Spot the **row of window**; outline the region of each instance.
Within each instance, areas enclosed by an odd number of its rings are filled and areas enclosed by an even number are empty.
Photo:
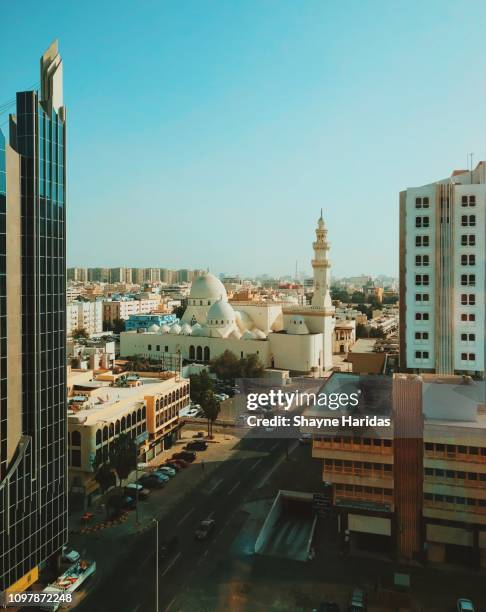
[[[124,416],[120,419],[117,419],[115,423],[111,423],[103,427],[103,429],[98,429],[95,435],[96,445],[100,445],[102,441],[104,442],[116,435],[117,436],[121,433],[129,429],[136,424],[142,422],[146,417],[146,409],[145,406]]]
[[[426,467],[424,471],[425,475],[436,478],[445,478],[449,480],[457,480],[475,482],[486,482],[486,473],[482,473],[470,472],[451,470],[447,470],[436,468],[432,468]]]
[[[461,227],[476,227],[476,215],[461,215]],[[415,228],[430,228],[430,216],[416,216],[415,219]]]
[[[462,445],[447,444],[439,443],[425,442],[425,450],[428,455],[437,455],[442,457],[447,456],[458,456],[463,460],[478,460],[478,458],[486,460],[486,447],[482,447]]]
[[[430,264],[430,256],[428,255],[416,255],[415,258],[415,265],[418,267],[425,266],[429,266]]]
[[[461,361],[474,361],[476,360],[476,356],[475,353],[461,353]]]
[[[376,463],[333,459],[325,459],[324,463],[326,469],[338,472],[372,475],[374,477],[382,477],[391,476],[393,468],[391,464]]]
[[[472,293],[468,294],[461,294],[461,305],[465,306],[470,305],[470,306],[476,304],[476,295]]]
[[[415,207],[416,209],[429,208],[429,197],[417,197],[415,201]]]
[[[327,446],[332,448],[357,446],[362,447],[370,447],[372,446],[376,448],[388,447],[392,447],[392,442],[390,439],[368,438],[345,436],[336,436],[332,437],[322,436],[316,436],[315,439],[321,442],[320,446]]]
[[[172,403],[188,395],[189,393],[189,385],[185,385],[184,387],[181,387],[165,395],[159,399],[155,400],[155,410],[158,411],[162,409]]]
[[[377,497],[392,498],[393,494],[393,490],[389,488],[373,487],[363,486],[357,485],[343,484],[337,483],[335,486],[336,495],[353,496],[366,495],[370,496],[371,495]]]
[[[470,511],[476,508],[482,512],[486,512],[486,499],[478,499],[461,497],[430,493],[424,493],[424,500],[428,502],[444,504],[467,506]]]
[[[157,429],[166,423],[174,418],[179,414],[179,410],[184,407],[184,402],[180,401],[178,404],[156,415],[156,427]]]

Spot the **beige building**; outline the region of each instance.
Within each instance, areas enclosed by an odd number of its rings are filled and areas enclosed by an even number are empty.
[[[392,427],[381,431],[369,429],[360,435],[357,431],[345,431],[334,434],[314,436],[312,455],[322,460],[324,482],[328,483],[331,502],[339,517],[339,527],[343,540],[348,539],[353,547],[372,547],[400,557],[438,562],[463,563],[475,567],[486,567],[486,410],[483,385],[458,376],[442,377],[431,375],[418,376],[399,374],[392,379],[372,377],[373,402],[388,406],[387,410],[392,419]],[[330,384],[360,384],[357,375],[333,374]]]
[[[101,301],[72,301],[67,303],[66,308],[66,319],[67,335],[69,338],[75,330],[85,330],[89,336],[103,332],[102,305]]]
[[[114,321],[119,319],[126,320],[133,314],[149,314],[156,311],[160,305],[160,296],[153,294],[153,297],[137,300],[136,299],[130,300],[108,301],[103,301],[103,323],[113,323]]]
[[[347,321],[337,321],[334,328],[333,337],[333,353],[347,354],[356,342],[356,324],[354,320],[349,320]]]
[[[189,404],[189,381],[172,372],[164,372],[158,376],[153,373],[124,373],[115,375],[110,372],[94,375],[92,371],[71,371],[68,378],[68,448],[69,490],[74,504],[89,504],[99,493],[99,486],[95,479],[93,464],[97,457],[107,461],[111,445],[122,432],[134,438],[138,448],[138,462],[148,462],[165,449],[170,448],[179,434],[179,411]]]

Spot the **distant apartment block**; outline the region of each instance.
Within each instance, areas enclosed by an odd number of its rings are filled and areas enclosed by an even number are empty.
[[[112,323],[116,320],[128,320],[131,315],[146,314],[150,314],[159,308],[160,304],[160,297],[154,295],[154,299],[126,300],[103,301],[103,323]]]
[[[416,372],[436,372],[440,374],[464,373],[485,376],[485,333],[486,191],[486,162],[480,162],[474,171],[455,171],[450,178],[416,188],[410,188],[400,194],[400,357],[402,370]]]
[[[88,281],[88,268],[67,268],[67,281],[84,282]]]
[[[66,313],[67,335],[69,338],[75,330],[85,330],[89,336],[103,332],[103,306],[101,301],[73,301],[67,303]]]

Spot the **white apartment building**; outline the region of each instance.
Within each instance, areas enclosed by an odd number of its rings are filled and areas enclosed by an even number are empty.
[[[89,335],[100,334],[103,330],[103,310],[101,301],[92,301],[88,302],[80,301],[67,302],[66,311],[67,335],[71,336],[72,332],[77,329],[84,329]]]
[[[482,161],[473,171],[455,171],[450,178],[401,192],[400,197],[400,356],[401,370],[419,372],[423,371],[444,374],[463,373],[484,376],[485,366],[485,312],[486,162]]]
[[[105,322],[113,323],[116,320],[126,320],[133,314],[149,314],[155,311],[161,306],[160,295],[153,294],[150,298],[142,299],[103,301],[103,308],[102,317]]]

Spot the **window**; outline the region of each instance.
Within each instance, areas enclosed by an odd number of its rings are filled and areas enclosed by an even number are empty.
[[[415,296],[416,302],[429,302],[429,294],[427,293],[417,293]]]
[[[430,244],[430,240],[428,235],[417,235],[415,238],[415,246],[418,247],[428,247]]]
[[[464,254],[462,255],[461,256],[461,265],[464,266],[473,266],[476,264],[475,255],[473,254],[468,255]]]
[[[461,313],[461,321],[466,322],[466,321],[473,322],[475,321],[475,314],[467,314],[463,313],[462,315]]]
[[[461,336],[461,341],[464,342],[475,342],[476,337],[474,333],[462,333]]]
[[[415,265],[418,266],[428,266],[430,262],[429,259],[429,255],[416,255],[415,258]]]
[[[466,227],[475,227],[476,225],[476,215],[462,215],[461,218],[461,226]]]
[[[476,236],[473,234],[462,234],[461,237],[461,246],[475,246],[476,244]]]
[[[461,305],[475,305],[476,301],[475,298],[475,294],[461,294]]]
[[[415,332],[415,339],[418,340],[428,340],[429,338],[429,332]]]
[[[475,353],[461,353],[461,360],[464,361],[475,361]],[[470,452],[472,453],[471,449]]]
[[[464,286],[475,286],[476,282],[476,278],[474,274],[470,274],[470,275],[463,274],[462,276],[461,274],[461,285]]]
[[[81,451],[78,449],[73,449],[71,452],[71,465],[74,467],[81,467]]]
[[[418,209],[425,208],[429,208],[429,198],[427,197],[417,197],[415,201],[415,208]]]
[[[428,321],[429,319],[429,313],[423,312],[417,312],[415,315],[415,320],[418,321]]]
[[[415,218],[415,227],[418,228],[428,228],[429,226],[429,216],[419,216]]]
[[[429,275],[427,274],[418,274],[416,275],[415,276],[415,284],[418,286],[429,286]]]
[[[159,352],[160,352],[160,345],[156,345],[156,351]]]
[[[71,435],[71,442],[72,446],[81,446],[81,435],[79,431],[75,430],[74,430]]]
[[[475,195],[463,195],[461,199],[461,203],[462,207],[474,207],[476,206],[476,202]]]
[[[416,351],[415,354],[415,358],[418,359],[428,359],[429,357],[429,352],[427,351]]]
[[[148,344],[148,351],[151,351],[152,349],[152,345],[150,344]]]

